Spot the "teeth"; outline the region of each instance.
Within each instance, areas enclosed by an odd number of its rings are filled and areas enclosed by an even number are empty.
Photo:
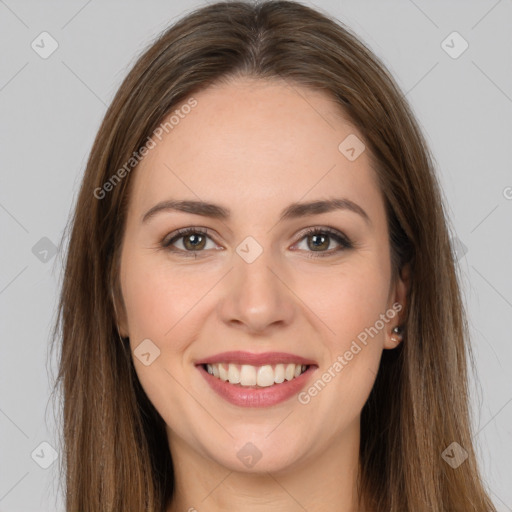
[[[233,384],[239,384],[242,386],[251,386],[266,387],[292,380],[294,378],[298,377],[307,370],[307,366],[293,363],[286,364],[266,365],[257,367],[250,365],[241,365],[222,363],[220,364],[206,364],[206,369],[208,373],[226,382]]]
[[[285,378],[285,372],[284,365],[282,364],[277,364],[274,371],[275,376],[274,377],[274,382],[276,383],[280,383],[284,382]]]
[[[293,364],[289,364],[286,366],[285,373],[285,377],[287,381],[289,381],[294,377],[295,369],[295,365]]]
[[[266,365],[258,368],[257,375],[257,385],[261,387],[265,387],[270,386],[274,384],[275,374],[274,376],[274,371],[270,365]]]
[[[257,381],[256,368],[252,366],[248,365],[242,365],[240,373],[240,384],[243,386],[252,386],[256,385]]]
[[[240,383],[240,371],[237,366],[230,364],[228,367],[228,379],[227,379],[230,383],[235,384]],[[207,367],[210,366],[210,367],[213,365],[207,365]]]
[[[223,381],[227,381],[229,377],[228,370],[223,366],[225,365],[219,365],[219,376]]]

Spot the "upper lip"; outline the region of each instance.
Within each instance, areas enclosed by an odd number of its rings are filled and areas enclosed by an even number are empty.
[[[295,363],[305,365],[316,365],[315,361],[296,355],[290,353],[278,352],[252,353],[243,351],[228,351],[203,358],[195,362],[196,365],[223,363],[240,364],[245,364],[255,366],[270,365],[282,363]]]

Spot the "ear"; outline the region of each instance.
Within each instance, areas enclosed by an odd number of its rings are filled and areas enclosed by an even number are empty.
[[[115,315],[114,320],[117,326],[118,331],[120,336],[123,338],[129,337],[128,328],[125,309],[124,304],[121,297],[119,299],[120,291],[116,294],[114,290],[118,290],[118,286],[111,289],[111,298]]]
[[[407,295],[410,284],[410,265],[406,264],[401,270],[396,280],[392,285],[390,292],[388,307],[391,310],[397,312],[393,319],[386,325],[386,329],[384,345],[384,349],[392,349],[397,347],[403,340],[403,323],[407,306]],[[400,327],[402,328],[400,333],[393,332],[394,327]]]

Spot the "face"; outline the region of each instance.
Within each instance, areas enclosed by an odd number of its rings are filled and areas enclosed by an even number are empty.
[[[400,323],[397,302],[405,307],[405,282],[391,280],[390,251],[384,202],[366,151],[347,152],[338,148],[347,137],[363,137],[344,119],[336,104],[324,94],[284,82],[238,79],[233,83],[215,86],[194,95],[197,105],[179,120],[146,155],[134,173],[121,255],[120,282],[125,307],[119,322],[122,335],[129,336],[136,371],[145,392],[166,423],[172,452],[185,446],[198,457],[237,471],[253,471],[247,457],[263,455],[253,470],[277,471],[314,458],[358,427],[360,413],[374,383],[383,349],[396,347],[390,331]],[[153,207],[169,200],[210,202],[222,208],[200,210]],[[341,200],[336,209],[289,208],[291,204]]]

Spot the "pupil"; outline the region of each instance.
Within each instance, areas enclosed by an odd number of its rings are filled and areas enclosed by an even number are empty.
[[[326,244],[325,243],[325,241],[326,237],[322,235],[313,235],[314,243],[313,241],[314,247],[318,248],[319,247],[323,244]],[[317,239],[319,239],[320,238],[324,240],[324,243],[320,242],[320,245],[316,244]]]
[[[185,239],[189,246],[193,247],[191,248],[196,248],[201,246],[201,241],[202,235],[192,234],[191,234]]]

